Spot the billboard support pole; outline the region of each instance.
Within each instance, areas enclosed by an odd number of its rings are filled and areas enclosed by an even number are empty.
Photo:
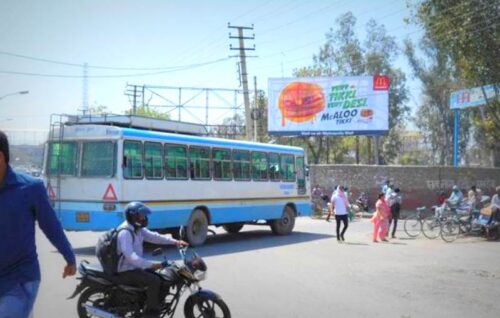
[[[379,165],[380,164],[379,157],[379,136],[374,136],[374,147],[375,161],[375,165]]]
[[[453,166],[458,168],[459,158],[458,140],[459,134],[459,110],[455,108],[454,113],[454,124],[453,145]]]

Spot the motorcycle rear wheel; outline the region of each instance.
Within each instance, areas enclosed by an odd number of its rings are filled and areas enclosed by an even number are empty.
[[[108,296],[100,289],[92,287],[89,287],[82,292],[78,300],[77,305],[78,318],[88,318],[101,317],[97,315],[91,315],[86,309],[85,305],[89,305],[94,307],[100,310],[106,311],[107,313],[108,309],[104,305],[107,300]],[[136,317],[136,315],[132,312],[123,317]]]
[[[222,298],[215,298],[213,299],[203,295],[200,295],[196,297],[189,297],[185,304],[184,309],[184,316],[187,318],[194,318],[198,317],[211,318],[232,318],[228,307]]]

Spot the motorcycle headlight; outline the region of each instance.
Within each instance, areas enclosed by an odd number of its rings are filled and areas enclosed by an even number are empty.
[[[199,281],[205,280],[206,278],[206,273],[205,271],[197,270],[193,273],[193,276]]]

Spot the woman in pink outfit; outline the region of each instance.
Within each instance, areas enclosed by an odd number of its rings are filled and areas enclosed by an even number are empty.
[[[373,238],[373,242],[378,242],[377,236],[383,241],[387,241],[386,237],[388,230],[388,222],[390,215],[390,208],[385,200],[385,196],[383,192],[378,195],[378,200],[376,203],[376,210],[373,217],[372,216],[372,221],[374,224]]]

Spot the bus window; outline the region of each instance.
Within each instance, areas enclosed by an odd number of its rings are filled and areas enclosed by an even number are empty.
[[[48,170],[50,175],[76,175],[77,167],[77,161],[78,147],[77,143],[73,142],[54,142],[50,144],[49,153]]]
[[[280,159],[279,154],[271,153],[269,155],[269,177],[271,181],[277,181],[281,180],[280,161]]]
[[[230,150],[226,149],[213,149],[213,155],[214,175],[214,179],[219,180],[232,180],[231,167],[231,155]]]
[[[82,147],[82,162],[81,177],[112,177],[115,173],[115,144],[110,141],[98,141],[94,142],[83,142]]]
[[[187,170],[187,151],[186,146],[178,145],[166,145],[165,148],[166,175],[167,179],[188,179]]]
[[[210,179],[210,148],[202,147],[190,147],[189,154],[191,179]]]
[[[268,180],[268,173],[267,175],[268,168],[267,157],[266,153],[260,152],[252,152],[252,165],[251,169],[252,173],[252,179],[258,181],[264,181]]]
[[[233,170],[235,180],[250,180],[250,155],[248,151],[238,150],[234,150],[233,153],[233,166],[234,172]]]
[[[295,181],[295,169],[294,156],[292,155],[281,155],[281,165],[283,176],[283,181]]]
[[[143,176],[142,165],[143,167],[143,146],[141,142],[137,141],[132,141],[126,140],[123,144],[123,175],[125,178],[136,179],[141,179]]]
[[[163,162],[162,145],[159,143],[145,142],[144,147],[144,166],[145,174],[146,178],[151,179],[163,179]]]

